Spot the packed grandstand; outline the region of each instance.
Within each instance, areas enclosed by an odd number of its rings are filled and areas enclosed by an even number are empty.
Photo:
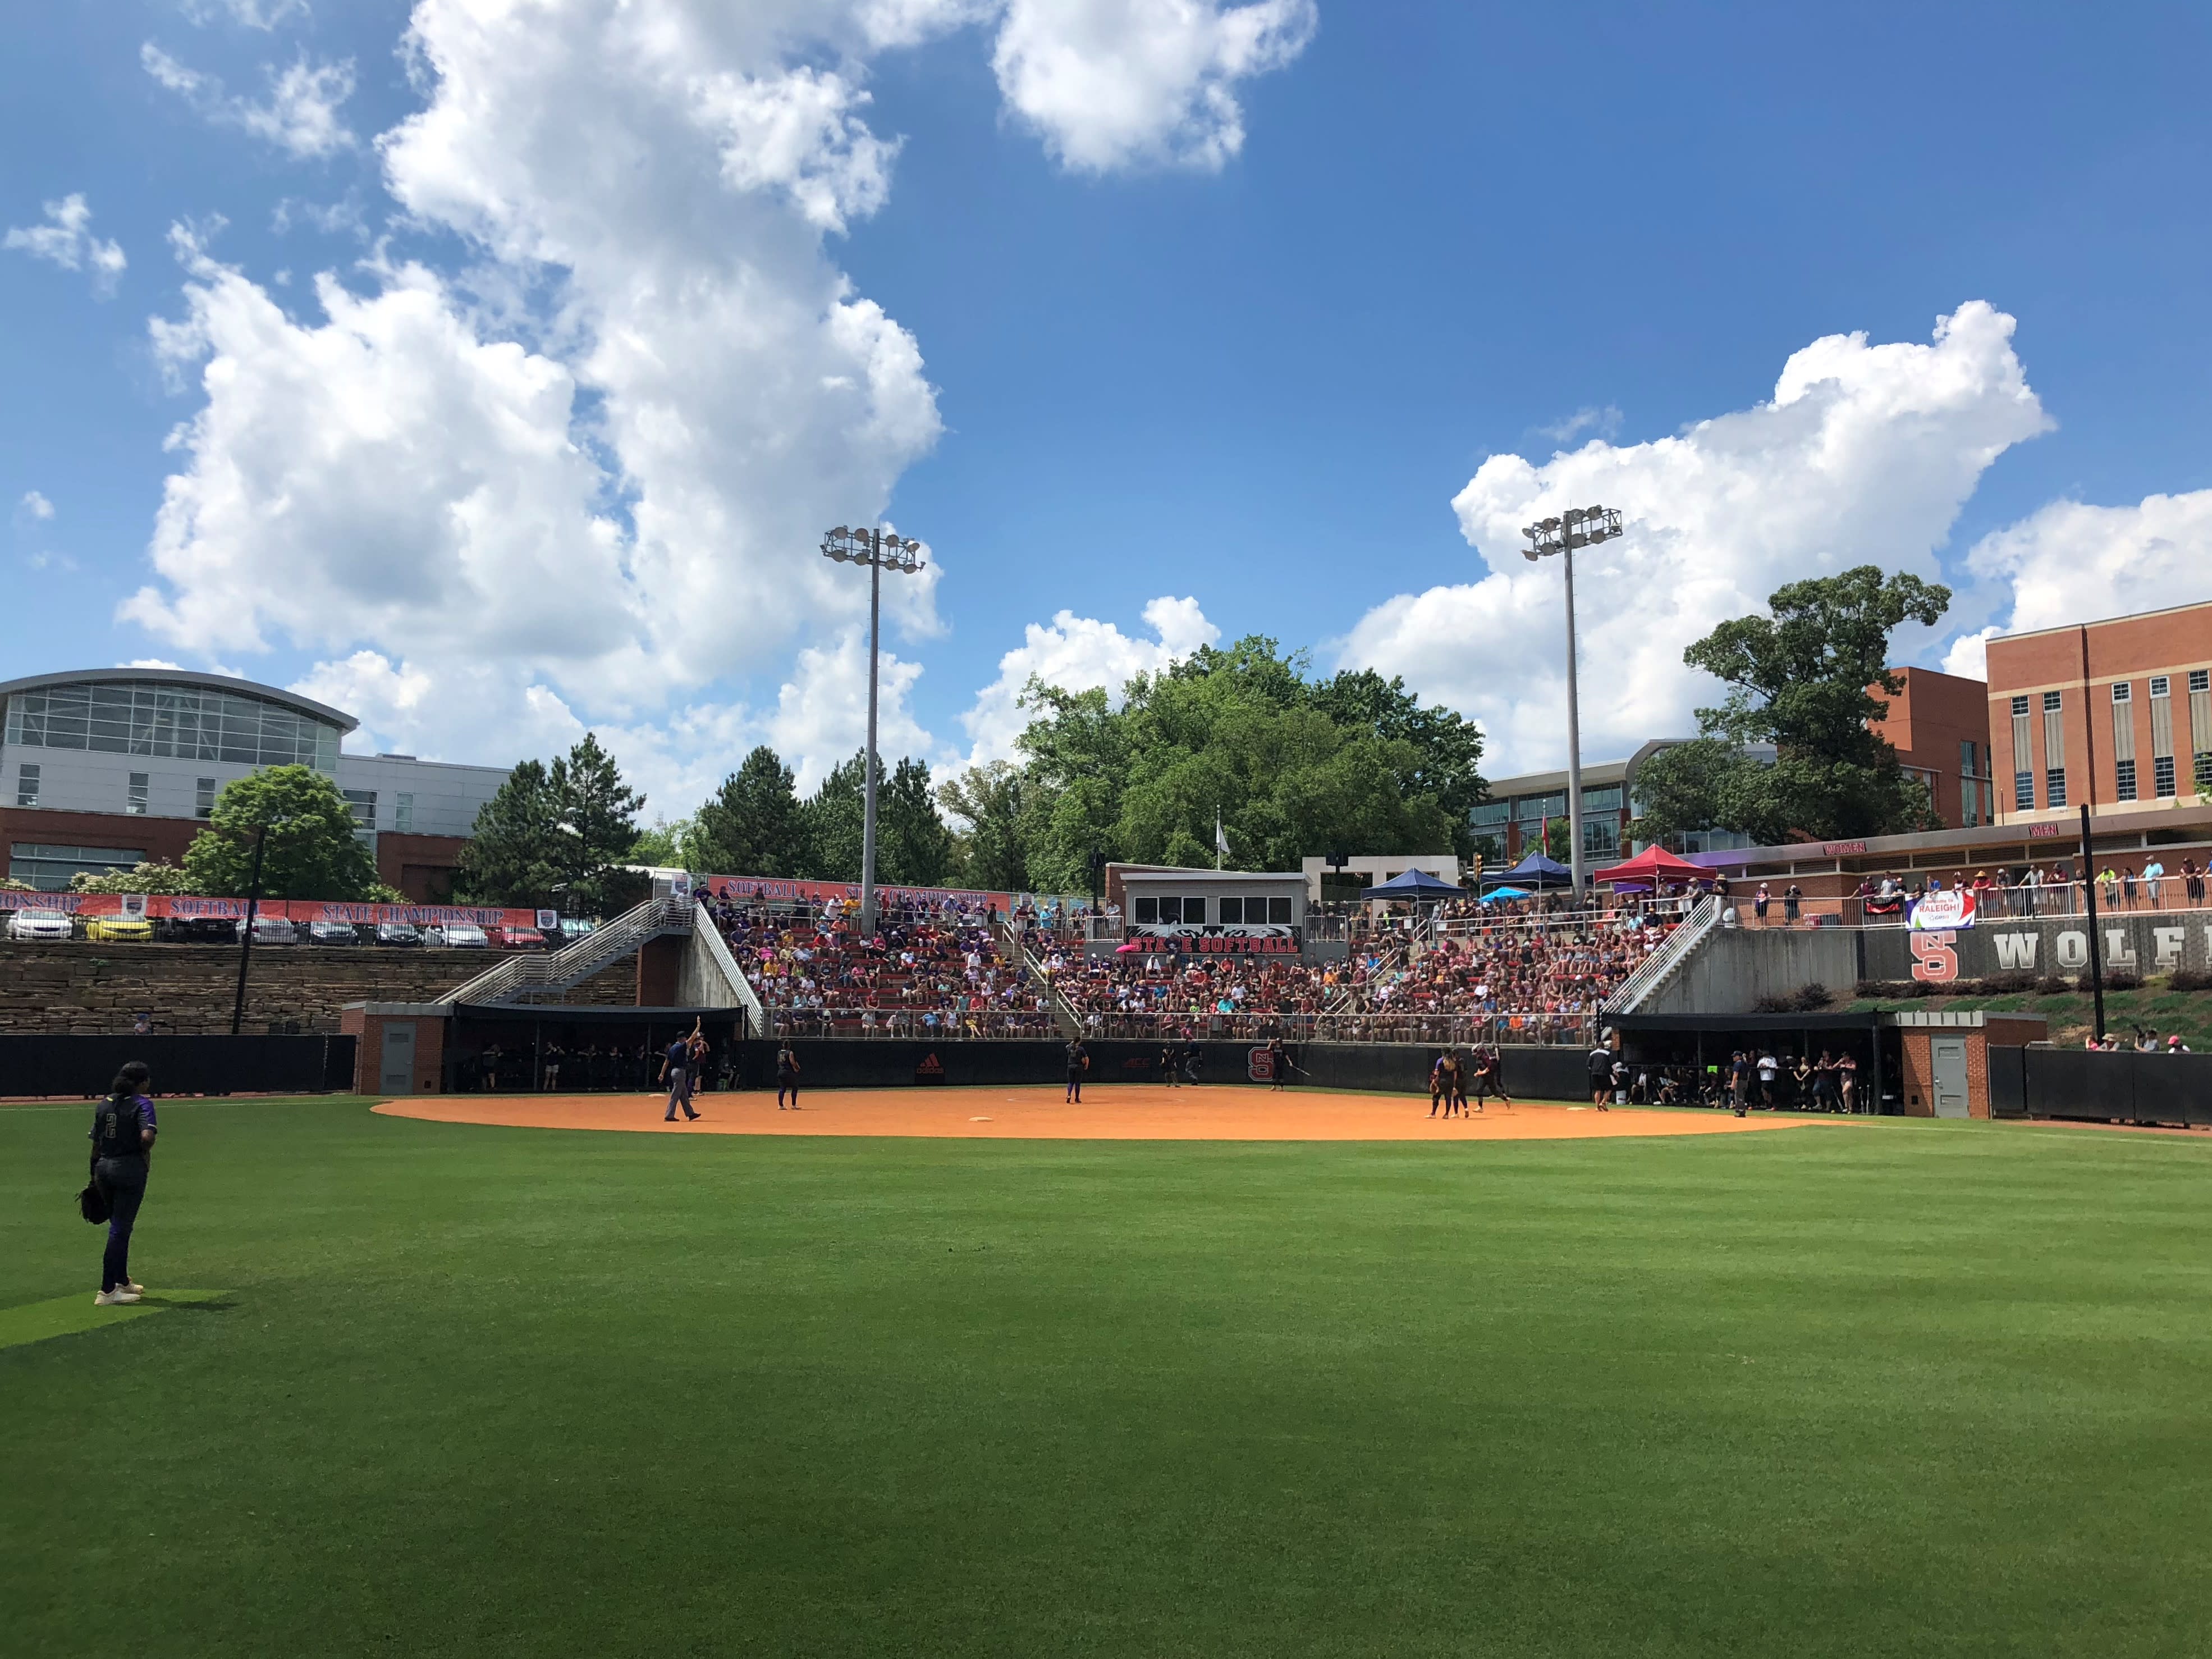
[[[1187,955],[1121,933],[1117,919],[1074,904],[1043,908],[978,896],[885,899],[875,935],[864,937],[848,905],[710,897],[708,906],[778,1036],[1030,1037],[1074,1029],[1091,1036],[1258,1038],[1278,1035],[1309,1040],[1582,1043],[1605,1000],[1649,956],[1679,919],[1681,902],[1627,897],[1599,908],[1554,908],[1549,900],[1509,906],[1316,915],[1313,929],[1342,943],[1319,961],[1278,955]]]

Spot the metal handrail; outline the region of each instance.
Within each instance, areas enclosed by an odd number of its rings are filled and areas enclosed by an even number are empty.
[[[1657,948],[1601,1004],[1606,1012],[1624,1013],[1634,1012],[1645,997],[1656,991],[1698,945],[1717,922],[1724,904],[1719,895],[1707,895]]]
[[[499,1002],[526,990],[544,988],[558,981],[572,982],[639,947],[649,939],[687,924],[691,900],[665,897],[647,900],[559,951],[508,957],[444,994],[441,1000],[451,1002]]]

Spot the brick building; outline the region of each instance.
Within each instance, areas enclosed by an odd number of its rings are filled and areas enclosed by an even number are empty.
[[[1904,688],[1893,696],[1875,687],[1872,694],[1889,705],[1887,715],[1871,728],[1898,751],[1900,764],[1929,788],[1937,816],[1946,828],[1972,828],[1997,822],[1990,741],[1991,725],[1990,689],[1984,683],[1917,667],[1893,669]]]
[[[411,756],[342,753],[341,741],[359,725],[353,716],[296,694],[223,676],[173,670],[130,668],[36,675],[0,683],[0,835],[8,848],[8,874],[43,890],[64,890],[75,873],[127,868],[143,860],[179,861],[225,784],[271,764],[303,764],[326,774],[340,789],[374,854],[380,878],[420,903],[445,901],[477,812],[507,779],[508,769],[423,762]]]
[[[1995,638],[1987,642],[1989,720],[2001,823],[2072,816],[2085,804],[2098,816],[2195,806],[2199,787],[2212,789],[2212,602]]]

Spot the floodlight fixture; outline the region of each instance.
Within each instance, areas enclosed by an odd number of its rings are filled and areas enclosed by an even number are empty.
[[[925,567],[922,543],[878,528],[840,526],[826,533],[820,551],[832,562],[866,565],[871,570],[868,702],[864,805],[861,921],[864,935],[872,936],[876,927],[877,799],[880,766],[878,750],[881,574],[887,568],[896,574],[914,574]]]
[[[1566,509],[1563,515],[1544,519],[1522,530],[1530,543],[1522,556],[1533,563],[1556,554],[1563,557],[1567,641],[1568,738],[1568,796],[1572,889],[1579,897],[1584,886],[1584,854],[1579,760],[1578,692],[1574,613],[1573,551],[1619,538],[1624,532],[1620,510],[1596,506]]]

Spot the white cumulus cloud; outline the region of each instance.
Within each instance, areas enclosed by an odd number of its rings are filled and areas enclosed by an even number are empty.
[[[163,87],[179,94],[204,118],[218,125],[234,126],[301,158],[322,158],[357,142],[337,112],[356,88],[352,61],[315,63],[302,56],[284,70],[269,71],[270,91],[263,102],[227,94],[219,78],[190,68],[149,41],[141,47],[141,65]]]
[[[1059,611],[1049,624],[1029,623],[1023,644],[1001,656],[998,678],[980,692],[973,707],[960,717],[972,745],[965,763],[981,764],[1013,756],[1016,741],[1034,716],[1019,702],[1031,679],[1073,692],[1103,686],[1115,694],[1136,674],[1157,672],[1220,638],[1220,629],[1206,617],[1196,599],[1161,596],[1147,603],[1141,614],[1154,633],[1151,640],[1125,634],[1115,624]]]
[[[19,501],[17,512],[20,520],[51,520],[55,515],[56,510],[51,501],[35,489],[25,493]]]
[[[861,750],[866,743],[867,652],[865,629],[852,626],[828,644],[799,651],[792,676],[780,689],[777,708],[765,722],[765,738],[793,768],[801,793],[811,789],[830,769]],[[934,742],[911,714],[908,701],[922,669],[885,650],[878,666],[878,752],[886,772],[902,757],[927,757]]]
[[[1306,3],[1238,7],[1133,0],[1066,9],[996,0],[548,0],[527,7],[417,0],[404,47],[423,105],[374,143],[402,237],[420,228],[459,237],[467,253],[458,272],[380,251],[298,308],[207,253],[205,232],[176,234],[186,274],[182,313],[150,325],[156,362],[199,402],[171,441],[177,456],[150,548],[154,575],[123,613],[186,653],[305,647],[319,659],[306,682],[420,752],[506,760],[587,727],[637,749],[665,779],[717,776],[763,732],[815,774],[858,745],[864,582],[815,552],[826,526],[879,521],[900,474],[939,440],[940,421],[918,342],[836,267],[830,240],[886,200],[900,141],[871,129],[866,80],[872,55],[973,24],[997,29],[1017,65],[1091,52],[1120,137],[1061,149],[1086,167],[1233,149],[1235,81],[1279,60],[1311,23]],[[936,559],[919,575],[885,582],[884,618],[895,639],[938,635]],[[920,666],[887,656],[884,752],[930,752],[902,701]],[[148,70],[222,119],[246,120],[221,87],[149,46]],[[734,682],[778,686],[772,707]]]
[[[1682,649],[1724,619],[1757,610],[1784,583],[1865,562],[1935,576],[1936,554],[1984,471],[2006,449],[2050,425],[2012,348],[2013,319],[1978,301],[1939,320],[1931,342],[1870,344],[1863,334],[1826,337],[1795,353],[1784,366],[1771,400],[1652,442],[1619,447],[1598,441],[1539,465],[1512,454],[1486,460],[1453,503],[1462,532],[1491,568],[1480,580],[1390,599],[1363,616],[1340,647],[1343,664],[1403,674],[1411,686],[1482,721],[1489,740],[1486,767],[1494,776],[1559,766],[1565,759],[1564,626],[1560,562],[1524,562],[1522,526],[1572,507],[1601,504],[1622,509],[1626,535],[1578,556],[1576,567],[1583,753],[1590,760],[1624,756],[1646,738],[1692,732],[1696,706],[1716,700],[1717,685],[1681,662]]]
[[[1238,82],[1282,67],[1302,52],[1318,23],[1314,0],[1267,0],[1225,7],[1217,0],[1009,0],[993,62],[1007,106],[1042,134],[1049,149],[1071,169],[1103,173],[1137,163],[1164,162],[1217,170],[1241,150],[1244,137],[1243,112],[1234,90]]]
[[[2063,500],[2052,502],[2023,520],[1984,537],[1968,552],[1967,568],[1992,591],[2010,596],[2004,620],[1962,636],[1952,644],[1944,660],[1945,671],[1980,678],[1985,672],[1985,643],[1992,635],[2031,630],[2212,599],[2212,489],[2176,495],[2153,495],[2135,506],[2103,507]]]
[[[72,271],[88,273],[96,296],[112,296],[128,264],[118,242],[100,240],[90,232],[91,212],[82,192],[73,192],[58,200],[42,204],[46,222],[39,226],[9,228],[0,244],[9,250],[20,250]]]

